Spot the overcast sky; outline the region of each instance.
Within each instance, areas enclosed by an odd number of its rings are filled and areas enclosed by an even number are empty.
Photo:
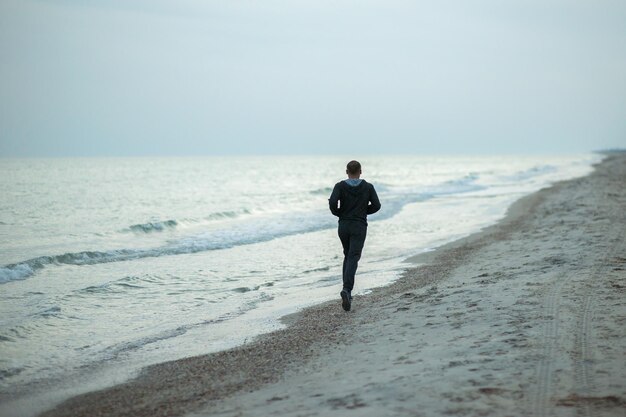
[[[83,156],[257,154],[347,154],[570,153],[626,145],[626,2],[622,0],[519,0],[355,1],[123,0],[0,0],[0,156]]]

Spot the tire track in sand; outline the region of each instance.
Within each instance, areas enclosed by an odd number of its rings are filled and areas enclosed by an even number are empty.
[[[613,231],[609,250],[603,259],[588,269],[577,272],[566,271],[557,275],[544,299],[543,309],[544,329],[541,340],[543,348],[536,372],[536,385],[530,398],[532,402],[529,407],[535,417],[551,416],[555,414],[555,401],[556,396],[554,380],[554,373],[555,361],[558,356],[560,329],[560,313],[563,288],[569,283],[573,283],[572,278],[576,275],[582,274],[583,279],[577,283],[582,291],[582,309],[578,312],[577,322],[575,327],[573,361],[574,385],[575,398],[581,399],[576,404],[577,414],[587,417],[592,417],[594,413],[591,402],[583,400],[593,398],[595,387],[592,371],[594,356],[594,318],[597,306],[598,291],[611,266],[611,260],[626,250],[626,244],[619,234]]]
[[[599,286],[603,281],[611,267],[611,260],[625,251],[624,240],[618,235],[614,236],[610,245],[612,249],[609,253],[594,269],[584,287],[583,309],[579,317],[579,322],[577,328],[575,356],[575,393],[578,398],[593,398],[595,391],[595,385],[592,370],[594,359],[594,336],[593,321],[596,309]],[[594,415],[589,401],[580,401],[578,410],[584,417],[590,417]]]
[[[544,328],[541,340],[543,347],[536,371],[536,383],[530,399],[529,409],[535,417],[553,416],[556,396],[554,385],[554,372],[555,360],[558,355],[560,331],[560,313],[562,296],[562,291],[566,284],[571,283],[574,273],[569,271],[558,274],[553,281],[550,289],[544,298],[543,310]],[[590,271],[581,271],[585,278],[580,284],[584,292],[582,296],[582,308],[579,312],[575,331],[574,374],[575,390],[577,398],[592,398],[594,391],[594,384],[591,369],[593,362],[593,321],[597,303],[597,288],[610,267],[610,261],[619,251],[622,242],[619,238],[614,240],[611,252]],[[578,404],[578,412],[587,417],[593,416],[589,401],[582,401]]]
[[[536,372],[536,382],[534,391],[530,397],[531,403],[528,409],[532,411],[532,415],[536,417],[544,417],[552,414],[551,399],[553,395],[553,377],[554,359],[556,351],[558,347],[559,327],[559,316],[561,293],[563,287],[569,280],[568,273],[561,273],[557,277],[545,298],[543,309],[543,316],[545,321],[543,334],[542,338],[543,348]]]
[[[592,325],[596,302],[595,292],[592,287],[592,283],[585,284],[585,292],[582,313],[579,318],[576,339],[576,348],[575,371],[576,395],[580,397],[590,397],[594,389],[593,378],[591,374],[591,365],[593,361],[592,350],[589,348],[592,343]],[[583,402],[578,410],[586,417],[591,417],[591,410],[588,402]],[[593,281],[597,279],[603,268],[597,268],[591,276]]]

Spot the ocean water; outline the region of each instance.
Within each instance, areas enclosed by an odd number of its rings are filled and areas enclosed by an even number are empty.
[[[15,401],[30,402],[37,397],[53,399],[125,380],[146,365],[229,348],[282,326],[278,317],[338,296],[341,286],[341,246],[336,234],[336,218],[329,213],[327,200],[335,182],[345,178],[345,157],[206,157],[202,158],[0,159],[0,411],[17,410]],[[370,216],[368,236],[356,279],[355,302],[358,307],[358,295],[398,279],[409,257],[476,231],[500,219],[512,201],[557,181],[589,174],[598,154],[563,156],[431,157],[408,156],[362,157],[363,177],[375,185],[382,204],[381,212]]]

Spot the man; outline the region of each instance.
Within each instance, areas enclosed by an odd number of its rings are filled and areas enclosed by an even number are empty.
[[[360,178],[362,173],[360,162],[353,160],[348,163],[346,171],[348,179],[339,182],[335,185],[329,200],[330,211],[334,215],[339,217],[338,234],[342,244],[344,256],[343,265],[343,288],[340,293],[342,300],[342,306],[345,311],[350,311],[352,298],[351,294],[354,284],[355,275],[367,233],[367,215],[377,212],[381,206],[376,192],[373,185]]]

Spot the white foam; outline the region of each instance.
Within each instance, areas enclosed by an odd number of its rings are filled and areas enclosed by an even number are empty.
[[[0,284],[18,280],[22,280],[28,278],[34,274],[34,270],[30,266],[26,264],[20,264],[10,267],[0,267]]]

